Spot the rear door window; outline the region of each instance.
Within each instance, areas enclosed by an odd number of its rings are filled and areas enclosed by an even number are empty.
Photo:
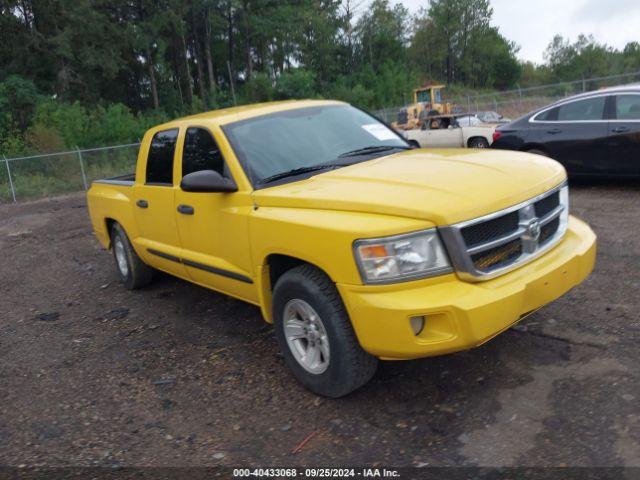
[[[633,95],[628,94],[624,95],[617,95],[616,100],[616,119],[621,120],[640,120],[640,95]]]
[[[534,117],[536,121],[556,121],[558,117],[558,112],[559,108],[557,107],[545,111],[539,114]]]
[[[213,136],[207,129],[198,127],[190,127],[186,133],[183,151],[182,166],[182,176],[195,172],[203,170],[212,170],[218,172],[221,176],[225,176],[225,165],[223,157],[219,148]]]
[[[146,171],[146,183],[160,185],[173,185],[173,165],[176,142],[178,134],[178,129],[172,129],[158,132],[153,137],[151,143],[147,160]]]
[[[600,96],[592,98],[571,102],[558,107],[558,115],[557,120],[561,122],[582,121],[592,121],[603,120],[604,109],[606,96]]]

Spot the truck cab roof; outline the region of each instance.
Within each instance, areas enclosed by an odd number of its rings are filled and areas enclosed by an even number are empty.
[[[222,125],[238,121],[281,111],[316,106],[345,104],[345,102],[330,100],[310,100],[291,100],[261,103],[227,108],[209,111],[184,117],[156,126],[153,130],[160,130],[173,127],[186,122],[192,123],[194,120],[211,121],[219,125]]]

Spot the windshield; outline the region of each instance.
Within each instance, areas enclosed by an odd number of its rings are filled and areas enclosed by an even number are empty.
[[[392,130],[371,116],[349,105],[325,105],[284,111],[257,117],[225,125],[223,129],[254,186],[285,172],[304,171],[319,165],[335,163],[341,166],[345,164],[345,157],[353,157],[354,161],[366,160],[374,156],[388,155],[397,151],[394,147],[407,149],[407,143]]]

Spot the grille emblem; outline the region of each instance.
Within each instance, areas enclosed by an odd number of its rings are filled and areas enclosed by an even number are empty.
[[[539,239],[541,231],[540,223],[538,218],[532,218],[528,223],[526,227],[526,235],[531,239],[536,241]]]
[[[532,253],[536,251],[538,247],[538,242],[541,232],[541,227],[539,218],[535,215],[535,211],[533,205],[529,205],[520,210],[520,220],[519,225],[524,231],[521,237],[523,249],[524,253]]]

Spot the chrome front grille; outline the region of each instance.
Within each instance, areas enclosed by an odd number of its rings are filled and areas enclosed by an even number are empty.
[[[565,233],[568,219],[568,190],[566,182],[559,186],[541,195],[522,203],[498,212],[454,225],[439,228],[442,237],[454,267],[461,278],[474,281],[484,280],[498,276],[514,269],[534,259],[549,249],[559,241]]]
[[[519,216],[517,211],[494,218],[490,220],[465,227],[461,231],[465,244],[470,248],[483,244],[491,240],[517,230],[519,221]]]

